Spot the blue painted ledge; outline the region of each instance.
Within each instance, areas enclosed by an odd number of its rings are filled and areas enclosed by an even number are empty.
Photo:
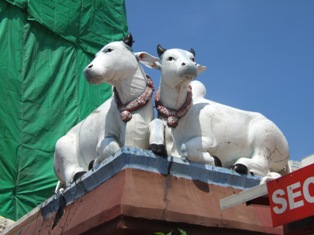
[[[245,190],[259,184],[260,182],[260,178],[249,175],[241,175],[231,170],[224,168],[192,162],[185,161],[179,158],[169,157],[165,158],[154,154],[150,151],[146,150],[142,150],[134,147],[124,147],[113,156],[105,160],[97,169],[93,169],[85,174],[80,179],[73,183],[64,190],[62,197],[66,202],[68,204],[79,198],[83,195],[92,190],[121,171],[127,168],[136,169],[184,178],[194,180],[198,180],[210,184],[214,184],[227,187],[231,187]],[[41,206],[41,212],[44,218],[48,217],[53,213],[58,210],[61,195],[59,193],[54,195],[43,203]]]

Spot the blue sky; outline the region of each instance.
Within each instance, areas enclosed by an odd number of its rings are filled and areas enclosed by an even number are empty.
[[[206,98],[218,102],[241,109],[260,112],[277,124],[287,138],[290,148],[290,159],[299,160],[314,153],[314,0],[308,0],[174,0],[170,1],[126,0],[126,6],[129,30],[133,35],[135,42],[133,48],[134,52],[145,51],[157,57],[156,45],[160,43],[164,48],[175,48],[188,49],[193,48],[196,52],[196,61],[201,64],[207,66],[207,70],[196,79],[206,84],[207,92]],[[154,79],[155,87],[159,85],[159,72],[148,69],[144,70]]]

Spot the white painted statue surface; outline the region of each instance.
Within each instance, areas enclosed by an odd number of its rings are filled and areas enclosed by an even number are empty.
[[[260,113],[246,111],[234,108],[205,99],[206,90],[202,83],[193,81],[205,68],[194,61],[195,52],[178,49],[172,49],[166,50],[158,45],[158,53],[160,57],[160,63],[156,61],[154,68],[161,70],[160,88],[156,95],[156,106],[159,118],[152,122],[151,127],[150,145],[153,151],[181,158],[185,158],[192,161],[231,168],[240,173],[246,174],[250,173],[259,176],[269,175],[272,179],[280,176],[277,172],[281,171],[286,167],[289,157],[288,145],[284,136],[277,126]],[[161,151],[163,144],[165,146],[167,153]]]
[[[281,176],[276,172],[282,172],[286,166],[289,158],[288,144],[284,136],[275,124],[259,113],[246,111],[234,108],[205,99],[206,89],[202,83],[193,80],[207,68],[194,62],[195,50],[188,51],[177,49],[166,50],[158,45],[158,52],[160,59],[152,56],[145,52],[133,53],[131,49],[133,41],[132,36],[128,35],[123,41],[109,43],[98,52],[95,58],[84,70],[85,77],[89,83],[97,84],[105,82],[113,86],[114,95],[57,141],[55,151],[54,170],[61,183],[66,186],[75,179],[86,172],[90,167],[96,167],[109,156],[114,155],[122,146],[131,146],[143,149],[149,149],[160,155],[168,155],[193,161],[229,168],[243,174],[251,173],[255,175],[275,178]],[[155,101],[159,118],[153,119],[153,105],[151,101],[153,90],[153,83],[146,76],[139,62],[149,67],[161,70],[160,90],[156,92]]]
[[[85,68],[84,73],[86,78],[89,83],[97,84],[105,82],[114,86],[114,95],[93,112],[84,120],[75,126],[64,136],[57,141],[55,149],[54,168],[56,174],[62,184],[67,185],[76,177],[78,177],[87,171],[90,163],[94,160],[93,166],[97,167],[103,160],[112,155],[123,146],[132,146],[144,149],[148,149],[149,130],[148,126],[153,117],[153,107],[151,99],[153,91],[153,84],[146,76],[139,62],[148,63],[151,67],[158,58],[152,56],[144,52],[138,53],[132,53],[131,49],[133,41],[131,34],[123,41],[109,43],[100,50],[96,55],[94,60]]]

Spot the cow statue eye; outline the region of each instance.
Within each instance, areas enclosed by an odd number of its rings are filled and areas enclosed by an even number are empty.
[[[195,59],[193,58],[191,58],[191,61],[195,62]]]
[[[109,48],[105,50],[105,53],[109,53],[113,51],[113,49]]]
[[[174,59],[175,58],[170,56],[168,59],[168,61],[173,61]]]

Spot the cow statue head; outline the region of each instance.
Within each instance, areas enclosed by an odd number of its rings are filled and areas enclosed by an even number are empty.
[[[128,79],[134,75],[139,69],[139,61],[145,64],[151,64],[146,66],[153,66],[152,62],[153,63],[159,59],[152,56],[145,52],[135,53],[132,52],[133,36],[129,33],[122,41],[118,41],[112,42],[104,46],[96,55],[94,59],[85,69],[84,74],[88,82],[94,84],[99,84],[105,82],[111,85],[115,86],[120,83],[122,79]]]
[[[182,82],[189,83],[197,77],[201,72],[205,71],[206,67],[200,65],[195,62],[195,51],[192,49],[188,51],[180,49],[164,49],[161,45],[157,45],[157,52],[160,58],[160,63],[156,62],[155,68],[161,70],[161,78],[169,78],[171,84],[179,85]],[[166,83],[168,81],[163,81]]]

